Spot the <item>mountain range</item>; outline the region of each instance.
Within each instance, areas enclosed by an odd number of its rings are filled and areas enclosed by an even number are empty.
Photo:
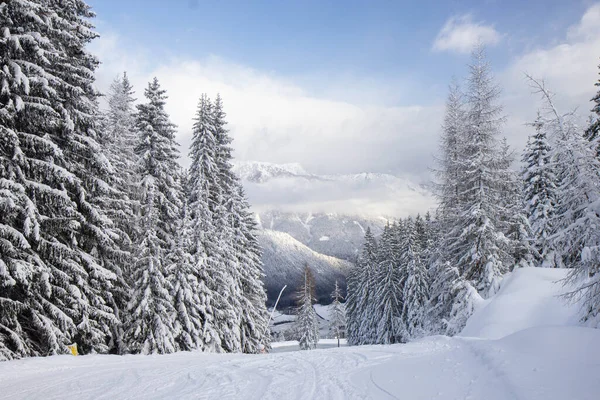
[[[283,284],[289,285],[282,298],[282,305],[292,305],[293,293],[299,284],[304,266],[309,265],[315,273],[317,284],[317,296],[320,303],[327,303],[336,279],[345,287],[345,277],[361,248],[366,229],[370,228],[375,235],[379,235],[387,222],[396,218],[426,212],[434,207],[435,201],[428,189],[405,178],[383,173],[370,173],[323,175],[309,173],[299,164],[276,164],[261,162],[244,162],[235,164],[234,170],[241,179],[256,216],[260,231],[259,238],[263,251],[263,262],[265,266],[265,281],[270,305],[274,302]]]

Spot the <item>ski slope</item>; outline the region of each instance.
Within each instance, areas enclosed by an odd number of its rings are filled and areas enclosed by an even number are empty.
[[[22,360],[0,363],[0,398],[5,399],[359,399],[483,399],[598,400],[600,396],[600,331],[575,326],[577,307],[564,305],[556,296],[564,289],[554,281],[564,277],[564,270],[527,269],[515,272],[506,278],[498,295],[486,303],[473,315],[461,336],[451,338],[442,336],[429,337],[406,345],[350,347],[253,355],[183,353],[161,356],[61,356]]]

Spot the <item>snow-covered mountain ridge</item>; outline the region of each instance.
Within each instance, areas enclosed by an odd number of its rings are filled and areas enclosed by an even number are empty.
[[[435,205],[434,198],[427,189],[407,179],[390,174],[365,172],[356,174],[320,175],[311,173],[298,163],[278,164],[263,162],[237,162],[234,166],[234,171],[241,179],[261,229],[286,233],[287,237],[278,236],[271,232],[262,235],[261,242],[270,246],[263,259],[266,273],[266,280],[271,302],[274,288],[273,284],[282,273],[282,269],[291,268],[289,275],[294,276],[298,271],[299,265],[314,262],[320,265],[329,264],[329,271],[333,271],[341,260],[354,261],[362,245],[366,229],[370,228],[375,235],[379,235],[388,221],[394,218],[426,212]],[[331,277],[326,273],[325,283],[333,284]],[[333,287],[322,287],[323,293],[332,291]],[[319,253],[336,259],[316,257]],[[309,255],[305,246],[316,253]],[[268,276],[273,271],[280,271],[274,276]],[[293,245],[289,245],[292,240],[298,241]],[[279,264],[273,266],[276,259]],[[308,258],[301,262],[303,256]]]

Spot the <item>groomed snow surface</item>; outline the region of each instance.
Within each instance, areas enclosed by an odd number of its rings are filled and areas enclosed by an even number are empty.
[[[280,343],[267,355],[180,353],[162,356],[58,356],[0,363],[0,399],[351,399],[454,399],[495,400],[499,399],[600,400],[600,330],[576,327],[577,306],[567,306],[556,296],[564,290],[557,281],[565,276],[564,270],[522,269],[507,276],[499,293],[485,304],[472,316],[460,337],[435,336],[403,345],[330,348],[308,351],[292,351],[294,343]],[[328,340],[322,346],[332,346],[334,341]]]

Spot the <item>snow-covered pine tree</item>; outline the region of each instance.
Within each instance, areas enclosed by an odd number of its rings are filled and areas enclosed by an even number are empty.
[[[405,234],[403,247],[403,253],[400,262],[401,267],[405,272],[405,280],[402,286],[403,291],[402,295],[404,340],[422,337],[425,333],[424,327],[426,323],[426,308],[429,295],[429,281],[427,268],[423,258],[424,250],[426,245],[424,224],[422,219],[419,215],[413,223],[409,217],[404,224]]]
[[[137,189],[140,179],[138,175],[137,160],[135,149],[138,138],[135,128],[135,101],[133,88],[125,72],[122,76],[115,78],[110,87],[108,98],[108,110],[105,112],[100,142],[114,170],[114,187],[120,192],[112,205],[111,218],[121,230],[127,233],[128,239],[133,240],[139,231],[134,224],[136,212],[139,208]]]
[[[0,215],[0,235],[3,239],[0,273],[0,359],[31,355],[45,355],[66,352],[66,344],[75,340],[83,352],[104,352],[108,350],[111,334],[118,321],[114,314],[113,292],[119,278],[122,253],[115,240],[117,236],[98,199],[110,195],[111,168],[95,139],[98,110],[93,74],[99,62],[84,49],[96,35],[88,19],[94,15],[83,1],[75,0],[68,3],[17,0],[0,4],[3,34],[0,40],[2,90],[0,94],[0,181],[3,209]]]
[[[458,268],[462,276],[473,283],[474,287],[485,297],[489,297],[497,290],[502,276],[511,266],[506,262],[511,256],[508,250],[509,241],[501,230],[502,226],[501,216],[506,214],[505,204],[502,200],[505,174],[497,137],[503,120],[501,116],[502,108],[497,103],[500,91],[493,81],[489,65],[485,58],[484,49],[480,46],[473,53],[473,61],[470,66],[470,76],[468,82],[466,122],[464,130],[460,160],[461,169],[459,179],[461,183],[459,193],[461,198],[459,203],[458,216],[448,228],[448,239],[447,248],[451,255],[449,261]]]
[[[596,327],[600,326],[600,232],[598,228],[600,224],[600,162],[596,156],[596,142],[590,142],[583,137],[583,132],[576,126],[574,113],[560,114],[554,105],[551,93],[545,88],[544,83],[529,77],[532,85],[538,93],[542,95],[547,115],[544,121],[556,143],[553,147],[553,159],[557,166],[558,189],[555,222],[555,232],[551,237],[555,249],[567,267],[573,268],[567,280],[576,287],[569,296],[582,299],[583,320],[590,325]]]
[[[377,242],[369,227],[368,226],[365,235],[365,242],[363,246],[362,251],[348,279],[346,306],[346,319],[347,323],[346,334],[349,345],[357,345],[371,343],[373,342],[375,327],[370,324],[371,320],[368,317],[368,312],[374,291],[373,282],[373,276],[376,269],[378,249]]]
[[[233,268],[232,273],[239,288],[240,317],[241,351],[248,353],[258,353],[262,346],[268,347],[270,338],[268,330],[268,312],[266,308],[266,294],[263,283],[263,269],[260,248],[256,234],[256,222],[244,193],[242,185],[239,179],[232,170],[231,139],[226,128],[225,114],[221,97],[217,95],[212,112],[212,125],[217,145],[215,162],[218,174],[217,181],[219,186],[216,201],[221,205],[215,208],[217,213],[216,220],[222,222],[225,226],[220,230],[225,236],[223,242],[231,244],[233,248],[231,252],[227,251],[228,255],[233,256],[232,264]]]
[[[207,286],[203,275],[196,270],[194,258],[189,252],[193,247],[192,241],[194,237],[187,207],[184,207],[178,244],[176,251],[175,263],[169,267],[169,276],[173,290],[172,295],[176,314],[174,327],[175,331],[175,340],[180,350],[201,350],[211,352],[217,351],[221,348],[220,337],[214,326],[214,317],[215,313],[212,307],[212,292]]]
[[[430,333],[437,334],[444,333],[446,329],[446,324],[451,312],[455,292],[452,291],[453,283],[461,274],[452,263],[457,254],[452,252],[452,247],[458,238],[459,231],[453,228],[460,224],[460,212],[464,197],[464,182],[462,178],[467,165],[463,162],[466,133],[465,129],[466,119],[464,96],[457,83],[453,81],[450,85],[439,148],[440,154],[437,158],[435,194],[439,205],[436,211],[436,227],[438,233],[433,251],[431,252],[429,264],[430,293],[428,305],[427,329]]]
[[[524,209],[530,225],[532,234],[532,249],[540,266],[545,267],[557,267],[558,265],[550,237],[554,231],[552,225],[554,217],[556,202],[556,178],[551,160],[552,150],[547,135],[547,129],[544,124],[542,116],[538,113],[538,117],[532,125],[536,130],[535,134],[530,136],[522,157],[523,165],[522,175],[524,199]]]
[[[164,108],[166,99],[165,91],[161,88],[155,77],[145,91],[146,103],[137,105],[136,128],[139,136],[135,152],[139,159],[141,218],[140,227],[142,231],[136,244],[137,253],[132,276],[133,294],[128,307],[127,324],[125,339],[130,351],[146,354],[157,353],[170,353],[177,350],[174,334],[174,312],[171,283],[168,277],[168,266],[177,262],[176,256],[178,228],[182,209],[182,194],[180,168],[176,162],[179,154],[175,140],[175,125],[169,121],[169,117]]]
[[[233,236],[231,226],[227,220],[228,216],[223,201],[223,192],[219,177],[219,168],[217,164],[219,147],[215,131],[212,105],[208,97],[204,94],[200,97],[194,121],[192,142],[190,150],[191,163],[188,184],[190,215],[194,240],[191,253],[195,260],[197,272],[203,275],[206,284],[213,294],[214,326],[221,340],[218,351],[235,352],[242,352],[241,335],[241,317],[243,310],[240,302],[242,298],[239,271],[231,242]]]
[[[344,306],[341,302],[343,299],[337,280],[336,279],[334,290],[331,295],[332,301],[331,306],[329,325],[329,331],[332,338],[336,338],[338,342],[338,348],[340,345],[340,338],[345,337],[345,332],[346,322],[345,317]]]
[[[457,83],[453,81],[449,88],[448,98],[446,102],[446,108],[439,150],[440,154],[437,158],[437,167],[435,171],[438,180],[435,186],[435,192],[439,202],[438,213],[440,222],[446,226],[451,226],[458,215],[462,196],[461,179],[465,166],[462,162],[465,133],[465,125],[466,113],[464,109],[463,95]]]
[[[303,281],[298,292],[296,328],[299,336],[299,345],[301,350],[310,350],[316,348],[319,340],[319,329],[318,318],[313,305],[316,301],[315,296],[315,281],[312,272],[308,266],[306,266],[303,275]]]
[[[508,258],[502,262],[509,266],[509,270],[519,267],[531,267],[535,265],[534,251],[532,248],[531,239],[532,235],[529,221],[525,212],[525,205],[523,189],[523,183],[519,174],[511,168],[514,159],[514,155],[507,142],[507,138],[503,138],[501,142],[501,168],[500,170],[502,186],[501,191],[503,193],[500,220],[504,225],[502,228],[509,242],[508,247]]]
[[[368,306],[368,315],[364,315],[367,326],[375,327],[374,343],[381,344],[391,344],[404,342],[404,327],[402,322],[403,294],[403,275],[393,250],[393,233],[389,223],[382,234],[378,248],[378,263],[372,278],[373,293]]]
[[[587,140],[595,142],[596,155],[600,156],[600,147],[598,143],[600,139],[600,90],[598,90],[594,97],[590,100],[595,104],[591,110],[592,114],[590,124],[586,130],[584,136]],[[594,85],[597,87],[600,87],[600,78]],[[600,65],[598,67],[600,70]]]

